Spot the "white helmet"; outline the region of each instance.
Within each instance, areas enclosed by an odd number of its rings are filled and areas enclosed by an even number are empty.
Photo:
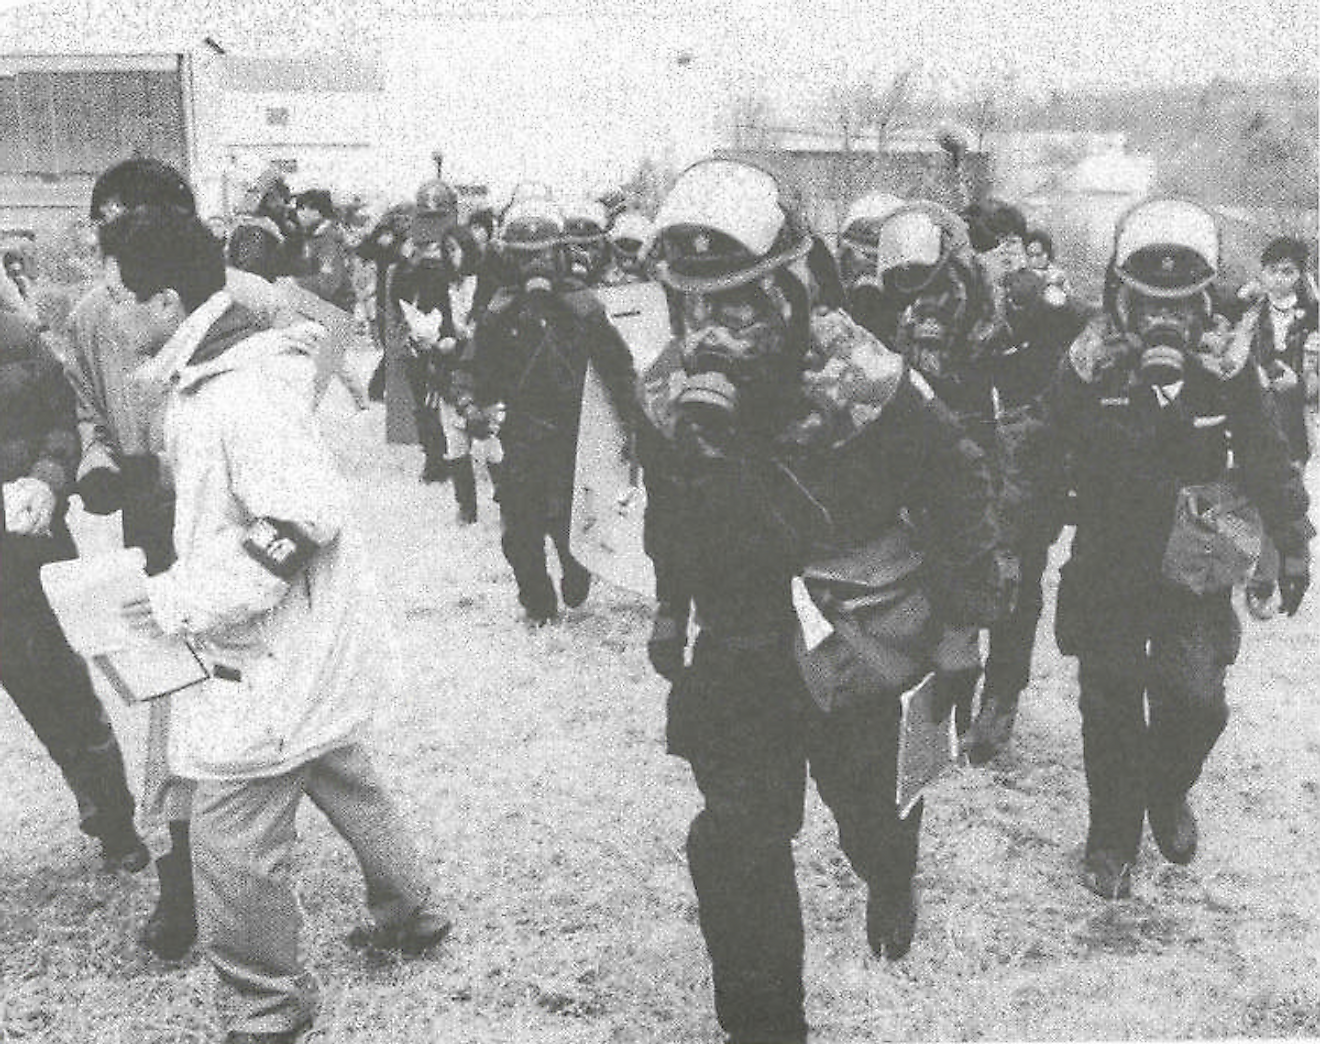
[[[1155,198],[1138,202],[1121,216],[1116,226],[1112,259],[1113,272],[1121,282],[1139,293],[1158,298],[1182,298],[1205,290],[1216,277],[1220,258],[1219,228],[1213,214],[1204,207],[1191,201],[1169,198]]]
[[[804,258],[813,241],[798,194],[768,170],[741,160],[711,159],[694,164],[681,175],[655,218],[653,240],[660,259],[658,278],[680,292],[713,292],[744,285]]]

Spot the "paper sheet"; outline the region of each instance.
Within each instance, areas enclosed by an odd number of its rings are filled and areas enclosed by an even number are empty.
[[[42,586],[72,648],[99,669],[124,702],[133,703],[157,698],[208,680],[208,672],[189,644],[182,637],[152,637],[135,630],[121,614],[121,605],[146,596],[143,552],[134,548],[49,564],[41,568]]]
[[[439,340],[442,321],[442,315],[439,309],[435,309],[429,312],[423,312],[407,301],[399,301],[400,308],[412,336],[418,340],[433,344]]]
[[[906,816],[928,785],[957,761],[958,747],[952,707],[940,721],[932,721],[932,707],[935,695],[935,674],[931,673],[901,695],[901,717],[899,741],[896,802],[901,816]]]

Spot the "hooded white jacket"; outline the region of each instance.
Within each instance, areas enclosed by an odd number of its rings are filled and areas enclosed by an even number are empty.
[[[384,643],[378,632],[382,616],[348,512],[347,491],[312,418],[317,325],[306,323],[269,331],[221,290],[190,316],[155,358],[141,368],[140,377],[170,383],[163,434],[177,494],[174,539],[178,560],[168,571],[147,581],[151,607],[162,630],[191,637],[214,675],[210,681],[172,696],[169,759],[171,770],[186,778],[239,778],[278,775],[351,740],[365,727],[387,668],[377,660]],[[243,538],[254,520],[267,517],[294,523],[318,545],[307,567],[290,582],[279,579],[243,550]]]

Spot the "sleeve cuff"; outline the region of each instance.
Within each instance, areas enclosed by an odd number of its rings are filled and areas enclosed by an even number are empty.
[[[180,605],[174,581],[173,569],[146,579],[146,592],[156,623],[166,635],[177,635],[187,630],[187,621]]]

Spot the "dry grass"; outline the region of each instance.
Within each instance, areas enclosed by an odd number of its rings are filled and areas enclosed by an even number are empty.
[[[683,765],[663,754],[663,684],[648,671],[643,648],[648,609],[629,596],[603,589],[556,627],[531,632],[517,622],[514,591],[498,549],[496,514],[484,499],[480,526],[458,530],[449,489],[417,485],[416,451],[380,447],[378,410],[337,424],[336,441],[357,490],[397,612],[406,686],[380,713],[376,747],[457,921],[456,935],[433,961],[364,963],[341,939],[364,912],[351,855],[313,811],[303,816],[299,860],[309,957],[326,985],[319,1040],[354,1044],[716,1041],[707,967],[683,856],[683,838],[697,798]],[[838,850],[830,817],[813,795],[797,849],[808,936],[808,1013],[817,1041],[1192,1038],[1320,1035],[1320,718],[1311,691],[1318,600],[1293,621],[1248,625],[1243,658],[1231,677],[1235,717],[1195,794],[1203,825],[1202,855],[1187,869],[1164,865],[1148,841],[1130,901],[1109,906],[1075,883],[1086,809],[1072,668],[1044,638],[1014,753],[987,771],[962,770],[940,783],[929,806],[920,876],[925,901],[916,947],[900,965],[880,964],[867,953],[861,927],[864,893]],[[7,702],[0,709],[0,1041],[190,1043],[216,1035],[206,966],[165,967],[143,958],[132,941],[155,896],[152,875],[110,879],[72,826],[72,802],[35,741]]]

